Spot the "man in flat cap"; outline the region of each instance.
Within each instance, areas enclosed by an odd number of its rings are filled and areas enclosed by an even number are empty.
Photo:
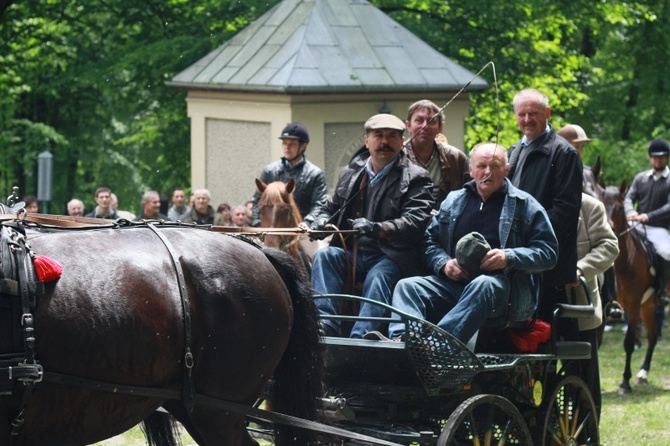
[[[293,194],[296,204],[299,209],[306,228],[312,223],[326,201],[326,183],[324,174],[321,169],[306,159],[305,152],[309,142],[309,134],[305,126],[299,122],[292,122],[285,126],[279,137],[282,142],[283,157],[278,161],[268,164],[261,173],[259,178],[264,184],[269,184],[275,181],[287,182],[292,178],[297,182]],[[252,225],[257,227],[260,223],[258,204],[261,193],[257,191],[253,195]]]
[[[401,277],[417,274],[418,255],[415,249],[429,221],[433,200],[431,192],[433,186],[428,172],[410,162],[402,151],[405,126],[401,120],[390,114],[378,114],[368,119],[364,126],[364,143],[367,150],[361,151],[341,172],[335,191],[310,229],[319,231],[331,224],[342,230],[355,229],[357,234],[345,237],[345,247],[337,236],[332,238],[331,245],[317,251],[313,259],[312,286],[317,293],[340,293],[356,279],[363,279],[363,297],[389,304],[395,284]],[[366,333],[381,329],[381,322],[359,321],[354,324],[350,334],[351,338],[362,338]],[[321,314],[332,315],[337,313],[336,301],[329,299],[317,299],[316,304]],[[378,306],[363,303],[358,315],[376,317],[389,316]],[[325,335],[340,335],[340,324],[336,321],[323,319],[322,330]],[[347,259],[355,259],[355,279],[348,281]],[[357,245],[357,253],[353,253],[353,245]],[[313,233],[311,237],[318,237],[319,233]]]
[[[396,286],[392,301],[393,307],[415,316],[428,319],[463,343],[467,343],[488,318],[506,318],[512,321],[524,321],[531,317],[538,305],[540,273],[553,267],[558,258],[558,243],[547,214],[538,201],[527,193],[513,186],[506,176],[509,169],[506,148],[491,142],[477,144],[470,153],[469,171],[472,178],[462,189],[451,192],[443,202],[424,235],[419,248],[421,259],[432,271],[434,275],[403,279]],[[405,323],[390,323],[389,337],[400,338],[405,332]]]

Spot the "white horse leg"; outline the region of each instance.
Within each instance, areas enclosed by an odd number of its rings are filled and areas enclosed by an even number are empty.
[[[645,369],[640,369],[636,376],[636,384],[647,384],[648,382],[648,371],[644,370]]]

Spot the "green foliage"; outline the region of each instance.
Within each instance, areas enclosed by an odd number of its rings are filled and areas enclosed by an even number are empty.
[[[666,0],[646,2],[592,1],[554,2],[530,0],[516,1],[513,7],[507,2],[468,0],[449,2],[434,0],[393,1],[379,0],[374,3],[438,50],[475,73],[490,61],[494,61],[497,74],[497,95],[492,70],[488,68],[481,74],[493,88],[484,93],[471,95],[471,113],[466,130],[466,146],[471,147],[478,141],[496,139],[507,147],[520,138],[511,107],[513,95],[524,87],[538,88],[549,96],[552,109],[552,124],[558,128],[568,123],[580,124],[594,140],[586,147],[584,162],[592,165],[599,155],[603,160],[605,181],[615,185],[622,179],[632,180],[635,173],[647,167],[646,147],[651,138],[668,136],[666,89],[669,81],[663,69],[669,51],[667,25],[670,3]]]
[[[267,2],[202,0],[195,2],[180,0],[136,2],[131,0],[116,0],[112,2],[59,0],[28,0],[11,4],[0,19],[0,102],[0,193],[19,185],[22,194],[35,194],[37,187],[35,166],[37,153],[50,149],[54,156],[54,196],[52,212],[63,212],[67,201],[74,196],[83,199],[88,210],[94,206],[93,193],[98,186],[107,185],[116,192],[123,207],[138,211],[141,194],[149,188],[169,194],[175,186],[190,186],[190,132],[185,103],[185,93],[164,85],[177,73],[222,43],[271,6]]]
[[[173,187],[190,185],[190,139],[184,92],[165,85],[173,76],[218,46],[279,1],[168,0],[112,0],[27,0],[10,4],[0,15],[0,197],[17,184],[24,195],[36,193],[35,155],[47,149],[54,153],[55,175],[53,211],[60,213],[71,196],[82,198],[90,210],[95,187],[109,185],[119,197],[123,207],[138,211],[140,194],[149,187],[169,194]],[[438,50],[475,73],[493,61],[496,72],[489,66],[481,73],[492,87],[484,93],[470,94],[471,111],[466,130],[466,148],[480,141],[496,139],[506,147],[520,138],[511,104],[514,93],[529,85],[548,93],[552,108],[552,122],[557,128],[567,123],[579,123],[594,140],[586,147],[584,163],[593,164],[598,155],[603,161],[605,180],[613,185],[647,167],[646,146],[652,138],[668,136],[670,104],[666,99],[670,80],[664,73],[670,50],[668,27],[670,0],[592,2],[588,0],[561,2],[521,0],[514,3],[476,0],[373,0],[374,4]]]

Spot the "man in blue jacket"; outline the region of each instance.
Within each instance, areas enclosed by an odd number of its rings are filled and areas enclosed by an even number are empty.
[[[438,213],[425,233],[421,245],[422,259],[435,275],[402,279],[394,290],[392,305],[406,313],[436,321],[436,325],[466,344],[488,318],[505,316],[514,321],[523,321],[532,316],[537,306],[539,286],[539,273],[553,267],[557,261],[558,243],[545,210],[532,196],[514,187],[506,177],[509,167],[505,147],[492,143],[480,143],[470,153],[470,174],[473,180],[466,183],[463,189],[451,192],[441,205]],[[457,258],[457,242],[475,232],[481,234],[490,247],[477,264],[466,266]],[[403,334],[405,327],[403,323],[392,323],[389,327],[389,335],[395,339]]]

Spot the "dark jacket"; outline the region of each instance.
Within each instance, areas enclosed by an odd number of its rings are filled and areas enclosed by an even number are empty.
[[[646,224],[651,226],[662,227],[667,229],[670,225],[670,173],[664,172],[658,179],[654,180],[654,175],[653,170],[648,170],[637,174],[634,179],[630,188],[626,195],[624,202],[625,211],[627,215],[633,212],[635,209],[634,205],[637,204],[637,212],[647,214],[649,220]]]
[[[324,205],[327,197],[325,176],[321,169],[304,158],[292,166],[285,158],[267,165],[262,171],[259,179],[266,184],[276,181],[286,182],[292,178],[297,182],[293,193],[294,199],[304,221],[309,224],[313,222],[316,216]],[[260,219],[258,211],[258,202],[261,194],[256,190],[253,197],[253,225],[258,226]]]
[[[115,210],[114,210],[110,207],[108,208],[109,214],[102,214],[101,215],[99,206],[96,206],[92,211],[86,214],[85,213],[85,217],[105,219],[110,219],[115,220],[119,218],[119,217]]]
[[[516,187],[531,194],[546,210],[559,243],[559,253],[558,262],[553,269],[545,272],[543,276],[543,286],[554,287],[561,287],[576,280],[577,248],[577,232],[581,202],[583,167],[578,153],[567,140],[558,135],[555,129],[550,125],[550,131],[536,138],[524,149],[529,151],[522,166],[519,161],[523,157],[520,152],[521,142],[517,143],[510,147],[510,170],[507,176]]]
[[[215,212],[212,206],[208,205],[207,215],[200,214],[193,206],[190,212],[185,215],[182,220],[183,223],[195,223],[199,225],[209,225],[214,224]]]
[[[383,223],[388,230],[388,237],[377,239],[379,249],[400,267],[405,277],[418,273],[418,258],[417,247],[430,220],[430,212],[433,205],[433,199],[431,194],[432,182],[426,170],[415,165],[401,152],[395,165],[382,179],[372,202],[377,204],[374,210],[373,221]],[[341,172],[334,194],[328,201],[317,218],[326,218],[340,229],[351,229],[347,221],[350,217],[353,197],[361,174],[364,170],[369,153],[365,152],[353,159]],[[341,245],[339,237],[333,237],[332,246]],[[343,207],[343,212],[337,212]]]
[[[133,221],[152,220],[157,220],[170,221],[170,220],[166,215],[159,212],[156,216],[152,217],[150,217],[146,216],[142,211],[142,213],[134,218]]]

